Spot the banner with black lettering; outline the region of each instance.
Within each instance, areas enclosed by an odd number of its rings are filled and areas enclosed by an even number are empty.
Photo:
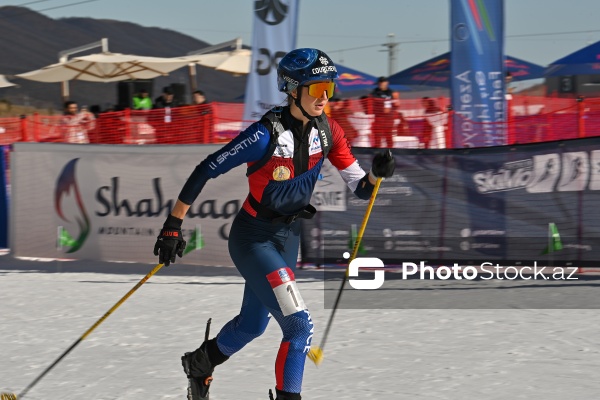
[[[506,145],[505,116],[506,107],[505,102],[504,33],[504,0],[480,0],[476,1],[458,0],[451,0],[451,103],[454,111],[452,144],[454,148]]]
[[[299,0],[270,0],[268,1],[255,1],[254,10],[251,69],[247,82],[244,111],[244,121],[246,126],[259,119],[267,111],[276,106],[282,105],[285,99],[285,95],[277,90],[277,66],[281,58],[296,47],[297,39],[297,27]]]
[[[600,219],[595,217],[600,199],[600,137],[568,141],[494,148],[429,150],[392,149],[396,164],[396,173],[381,184],[359,251],[359,256],[380,258],[388,265],[398,265],[404,262],[426,262],[430,265],[451,265],[455,262],[479,265],[484,262],[513,265],[537,262],[546,265],[596,266],[600,260]],[[319,263],[347,263],[343,253],[352,251],[353,241],[364,216],[369,201],[359,199],[347,189],[345,210],[319,212],[316,217],[304,223],[304,261]],[[353,148],[361,165],[370,165],[373,149]],[[553,248],[554,226],[560,235],[561,249]]]
[[[449,262],[538,263],[596,266],[600,260],[600,219],[596,217],[600,196],[600,137],[567,141],[494,148],[430,150],[393,149],[397,172],[382,183],[359,252],[360,256],[380,257],[388,265],[409,261],[424,261],[432,264]],[[152,250],[159,231],[181,188],[196,164],[219,147],[211,145],[185,146],[124,146],[17,143],[11,155],[10,245],[12,254],[18,257],[63,258],[155,262]],[[326,163],[311,202],[320,210],[313,219],[303,221],[303,260],[307,262],[345,262],[344,253],[351,251],[369,202],[357,198],[342,181],[337,170]],[[183,226],[188,246],[182,264],[231,265],[227,248],[228,230],[248,191],[245,168],[239,167],[209,182],[192,206]],[[375,149],[353,148],[361,165],[370,166]],[[561,241],[560,250],[555,244],[557,232]]]
[[[12,178],[13,182],[10,233],[12,255],[26,257],[87,259],[111,261],[157,262],[153,249],[156,238],[182,187],[197,164],[220,147],[216,145],[156,146],[130,146],[16,143],[12,155]],[[239,167],[208,182],[184,219],[183,232],[187,244],[185,256],[177,263],[208,265],[231,265],[227,244],[230,226],[248,193],[244,167]]]

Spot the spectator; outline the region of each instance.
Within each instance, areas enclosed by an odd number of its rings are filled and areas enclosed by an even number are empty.
[[[330,101],[331,103],[331,118],[335,120],[342,128],[346,134],[347,139],[351,146],[355,140],[359,136],[359,132],[355,128],[349,119],[349,117],[353,114],[349,107],[349,104],[347,99],[332,98]]]
[[[173,130],[173,108],[178,106],[177,102],[175,101],[173,92],[170,86],[163,87],[162,95],[156,98],[154,102],[154,108],[164,110],[164,113],[161,117],[160,113],[154,113],[150,121],[153,128],[156,133],[157,142],[162,144],[179,142],[181,139],[174,136],[175,132]]]
[[[175,107],[178,105],[174,99],[174,95],[170,87],[166,85],[163,89],[162,95],[156,98],[154,102],[154,108],[158,109]]]
[[[437,105],[434,99],[427,97],[422,97],[422,104],[424,108],[424,112],[425,126],[423,136],[423,142],[426,148],[437,149],[442,149],[446,148],[446,142],[445,133],[447,121],[447,114],[443,113],[441,109]]]
[[[409,128],[409,123],[400,110],[400,96],[399,92],[392,92],[393,101],[392,99],[393,107],[395,112],[394,116],[395,116],[394,122],[395,130],[395,134],[401,136],[406,136],[410,135]]]
[[[95,118],[93,114],[87,110],[86,106],[83,107],[80,113],[78,105],[75,101],[67,101],[64,105],[64,113],[60,123],[64,141],[70,143],[89,143],[88,131],[89,131],[95,128]]]
[[[195,107],[196,116],[195,120],[197,125],[196,134],[194,138],[194,143],[207,143],[211,142],[213,131],[213,124],[214,122],[213,118],[212,107],[207,100],[204,92],[200,90],[193,91],[193,103]]]
[[[199,105],[208,104],[205,94],[202,90],[197,90],[193,92],[193,104],[195,105]]]
[[[149,96],[149,94],[147,90],[143,89],[141,89],[138,94],[136,94],[133,98],[133,108],[136,110],[149,110],[153,108],[153,105],[152,100]]]
[[[129,132],[130,133],[123,138],[123,142],[127,144],[140,144],[155,143],[156,139],[156,129],[147,121],[151,118],[149,114],[145,112],[139,112],[137,113],[132,113],[130,119],[131,123]],[[139,111],[145,111],[153,109],[153,103],[147,90],[145,89],[141,89],[133,98],[133,109]],[[170,119],[170,108],[168,114]]]
[[[378,86],[373,90],[371,94],[373,105],[374,120],[371,129],[374,140],[372,140],[374,147],[385,147],[389,148],[393,147],[393,134],[395,119],[393,101],[393,93],[389,86],[388,78],[384,77],[380,77],[378,80]],[[385,146],[382,144],[381,139],[385,139]]]

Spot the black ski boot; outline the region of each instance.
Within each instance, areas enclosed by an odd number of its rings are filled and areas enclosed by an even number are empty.
[[[269,389],[269,399],[272,400],[301,400],[301,395],[298,393],[293,393],[281,391],[277,389],[276,390],[277,397],[273,399],[273,393],[271,389]]]
[[[212,381],[212,374],[216,366],[221,364],[226,361],[229,357],[222,354],[217,345],[215,338],[207,340],[209,332],[210,318],[207,325],[205,341],[198,349],[192,352],[187,352],[181,357],[183,369],[188,378],[188,387],[187,400],[209,400],[209,388]]]

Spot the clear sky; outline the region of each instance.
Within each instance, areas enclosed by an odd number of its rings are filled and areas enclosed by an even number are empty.
[[[384,44],[390,41],[389,34],[394,34],[393,40],[399,43],[394,71],[396,72],[449,50],[449,0],[300,0],[298,47],[316,47],[325,51],[337,62],[373,75],[388,75],[388,54]],[[253,0],[38,0],[0,1],[0,5],[23,5],[53,18],[70,17],[89,17],[133,22],[141,25],[172,29],[213,44],[241,37],[244,44],[251,45]],[[505,0],[505,50],[506,54],[545,66],[553,61],[600,39],[600,25],[598,19],[600,8],[600,0]]]

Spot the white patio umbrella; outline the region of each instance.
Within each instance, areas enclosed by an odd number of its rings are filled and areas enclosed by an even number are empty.
[[[200,65],[217,70],[234,74],[235,75],[244,75],[250,73],[251,55],[251,51],[242,48],[242,38],[237,38],[232,40],[204,48],[197,51],[188,53],[184,58],[188,60],[190,83],[193,92],[197,89],[196,72],[196,65]],[[233,50],[215,52],[215,51],[233,47]]]
[[[17,86],[13,83],[12,83],[6,79],[4,75],[0,75],[0,88],[11,87]]]
[[[230,73],[243,75],[250,73],[251,58],[252,52],[248,49],[235,49],[231,51],[225,51],[214,53],[194,55],[190,55],[183,57],[191,63],[195,63],[199,65]]]
[[[97,82],[115,82],[124,80],[143,79],[151,79],[171,72],[187,65],[190,61],[179,57],[169,58],[149,57],[108,52],[75,57],[66,61],[46,66],[40,69],[16,75],[21,78],[41,82],[62,82],[72,80],[79,80]]]

